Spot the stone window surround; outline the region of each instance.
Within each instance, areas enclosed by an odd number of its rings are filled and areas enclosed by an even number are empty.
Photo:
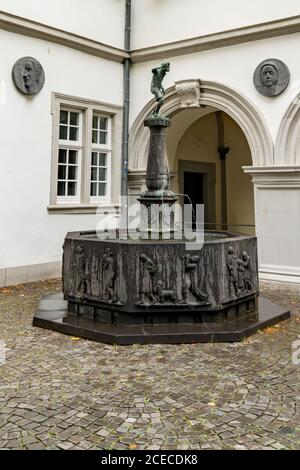
[[[59,93],[52,92],[51,111],[53,117],[52,128],[51,172],[50,201],[48,208],[48,212],[73,213],[95,213],[99,211],[110,212],[119,209],[120,180],[121,162],[121,145],[122,123],[122,107],[108,103],[76,97]],[[59,136],[59,119],[61,107],[71,109],[83,111],[83,142],[82,159],[81,182],[81,198],[79,202],[67,203],[58,202],[57,197],[57,179]],[[90,190],[90,164],[92,144],[92,118],[94,112],[102,114],[111,117],[111,175],[110,196],[108,200],[91,201]]]

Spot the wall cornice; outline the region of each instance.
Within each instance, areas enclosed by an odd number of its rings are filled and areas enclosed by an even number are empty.
[[[288,187],[292,186],[299,187],[300,185],[300,166],[290,166],[275,165],[262,167],[264,166],[243,167],[244,172],[252,177],[253,183],[263,185],[269,186],[284,187]]]
[[[296,16],[225,31],[197,37],[134,50],[129,53],[121,49],[78,35],[28,19],[0,11],[0,29],[19,34],[44,40],[63,45],[88,54],[100,57],[116,62],[122,63],[125,58],[131,58],[132,62],[136,63],[188,54],[223,47],[280,36],[287,35],[300,32],[300,15]]]
[[[300,15],[297,16],[271,21],[211,34],[155,46],[138,49],[131,52],[131,58],[133,63],[137,63],[164,58],[168,58],[223,47],[280,36],[287,35],[300,32]]]
[[[120,49],[68,32],[27,19],[23,18],[1,11],[0,12],[0,28],[7,31],[47,41],[66,46],[85,53],[96,56],[116,62],[122,63],[125,58],[130,56],[124,50]]]
[[[246,166],[242,168],[249,173],[267,173],[271,171],[276,173],[281,172],[291,172],[300,171],[300,166],[298,165],[274,165],[270,166],[250,166],[248,167]]]

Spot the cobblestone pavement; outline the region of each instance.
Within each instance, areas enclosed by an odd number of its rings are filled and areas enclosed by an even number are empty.
[[[4,340],[8,349],[6,364],[0,366],[0,448],[17,449],[152,449],[300,449],[300,367],[292,364],[292,344],[300,333],[300,287],[276,284],[263,284],[262,291],[268,297],[290,307],[294,314],[292,319],[262,332],[241,343],[231,344],[211,344],[114,347],[95,343],[36,328],[31,326],[33,312],[42,295],[60,290],[60,281],[49,281],[0,290],[0,340]]]

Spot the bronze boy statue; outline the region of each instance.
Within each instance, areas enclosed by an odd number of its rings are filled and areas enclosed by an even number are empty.
[[[156,68],[152,69],[153,76],[151,86],[151,93],[155,96],[157,103],[157,105],[154,111],[154,115],[158,115],[161,107],[163,104],[164,100],[165,90],[162,84],[162,82],[166,74],[166,73],[170,71],[170,64],[171,63],[167,62],[166,63],[162,63],[161,66]]]

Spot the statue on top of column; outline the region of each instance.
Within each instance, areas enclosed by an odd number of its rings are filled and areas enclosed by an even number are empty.
[[[151,86],[151,93],[155,96],[157,103],[156,107],[153,114],[155,116],[159,115],[160,108],[161,108],[164,102],[165,90],[162,84],[162,82],[166,74],[166,73],[170,71],[170,62],[166,62],[161,64],[161,66],[156,68],[152,69],[152,72],[153,76]]]

